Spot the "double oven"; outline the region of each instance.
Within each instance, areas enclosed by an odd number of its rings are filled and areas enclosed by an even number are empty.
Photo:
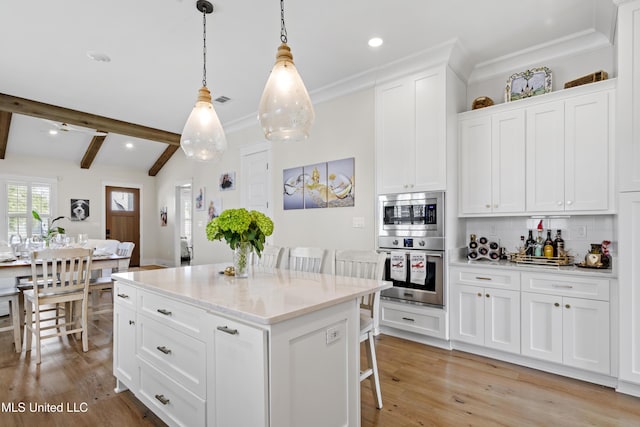
[[[384,299],[416,304],[420,304],[443,307],[444,256],[444,192],[422,192],[379,196],[378,205],[378,250],[387,254],[384,279],[393,282],[393,288],[382,291],[381,296]]]

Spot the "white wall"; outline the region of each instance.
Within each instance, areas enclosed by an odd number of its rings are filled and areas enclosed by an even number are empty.
[[[72,198],[88,199],[90,203],[90,216],[86,221],[80,221],[60,220],[57,224],[64,228],[69,236],[73,236],[79,233],[88,233],[90,238],[104,238],[104,219],[105,213],[103,188],[105,184],[110,185],[132,186],[141,188],[141,264],[153,263],[157,257],[156,228],[159,223],[159,210],[148,208],[156,205],[157,192],[154,178],[149,176],[146,172],[137,172],[122,168],[101,166],[93,166],[89,169],[83,169],[75,162],[58,159],[52,160],[48,158],[11,156],[2,161],[0,173],[4,175],[23,176],[49,178],[57,180],[57,207],[53,213],[54,217],[58,215],[70,216],[70,202]]]
[[[274,232],[272,244],[282,246],[316,246],[332,249],[375,249],[374,213],[375,199],[374,174],[374,89],[368,89],[319,104],[315,106],[316,118],[310,137],[306,142],[288,143],[272,143],[272,183]],[[205,186],[207,202],[214,196],[222,198],[223,209],[240,207],[240,147],[265,141],[257,120],[255,125],[226,135],[230,147],[219,163],[199,163],[185,160],[182,151],[177,152],[157,176],[158,208],[162,205],[168,206],[169,222],[168,227],[158,227],[158,245],[162,248],[159,255],[162,261],[173,266],[175,225],[175,186],[183,181],[193,179],[194,195],[200,186]],[[355,157],[355,207],[283,211],[282,185],[282,173],[283,169],[351,157]],[[194,264],[231,261],[231,252],[224,243],[207,241],[205,234],[207,211],[195,211],[193,236]],[[220,173],[236,171],[236,190],[220,192],[217,188]],[[353,217],[364,217],[365,228],[352,228]]]

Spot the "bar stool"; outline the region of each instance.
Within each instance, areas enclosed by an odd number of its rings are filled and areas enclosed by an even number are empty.
[[[12,325],[0,328],[0,332],[10,331],[13,330],[15,347],[17,353],[21,353],[21,326],[19,312],[19,294],[20,292],[17,288],[13,287],[9,288],[0,289],[0,302],[8,302],[9,306],[9,316],[11,320],[11,324]]]

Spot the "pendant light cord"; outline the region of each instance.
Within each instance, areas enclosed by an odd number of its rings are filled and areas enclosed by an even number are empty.
[[[207,53],[206,44],[206,8],[203,8],[203,62],[203,76],[202,83],[203,87],[207,87],[206,80],[206,51]]]
[[[281,33],[280,38],[282,43],[287,43],[287,32],[285,24],[284,13],[284,0],[280,0],[281,8]]]

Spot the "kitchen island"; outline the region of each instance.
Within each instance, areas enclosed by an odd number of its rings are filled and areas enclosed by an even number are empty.
[[[206,265],[115,274],[114,309],[114,374],[117,380],[116,391],[129,389],[149,408],[170,425],[245,426],[360,426],[359,373],[359,297],[391,287],[390,282],[255,267],[244,280],[220,274],[226,265]]]

